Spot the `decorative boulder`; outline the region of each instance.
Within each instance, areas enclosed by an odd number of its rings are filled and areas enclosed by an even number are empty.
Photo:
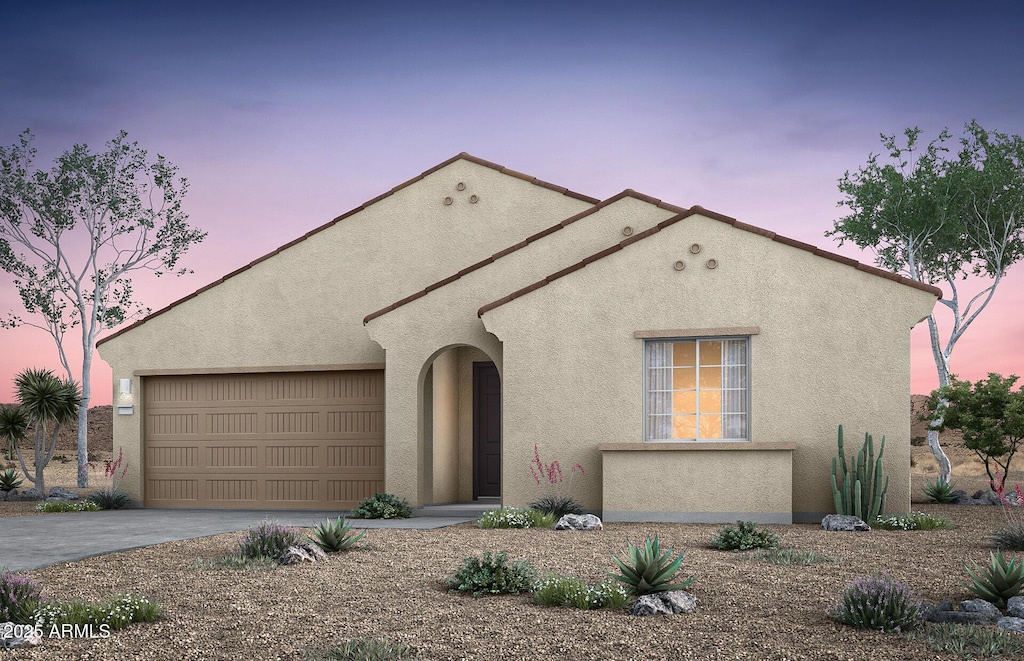
[[[933,614],[928,620],[937,623],[971,624],[982,625],[991,625],[994,620],[984,613],[974,612],[950,611],[941,611]]]
[[[857,517],[852,515],[828,514],[822,520],[821,525],[823,529],[831,531],[870,531],[871,529],[864,521]]]
[[[30,488],[19,493],[17,499],[23,501],[39,501],[44,500],[44,495],[38,490],[34,488]]]
[[[965,600],[960,602],[960,612],[980,613],[986,616],[991,620],[994,621],[1001,617],[1002,614],[998,607],[991,603],[982,599]]]
[[[13,489],[9,491],[0,490],[0,502],[7,501],[7,500],[14,501],[18,501],[18,489]]]
[[[629,608],[629,613],[635,616],[670,615],[693,612],[696,608],[696,596],[682,590],[671,591],[640,596]]]
[[[581,530],[585,531],[592,530],[603,530],[603,525],[600,518],[591,514],[578,515],[572,514],[566,514],[559,519],[555,526],[555,530]]]
[[[1013,617],[1024,618],[1024,596],[1015,596],[1007,600],[1007,615]]]
[[[40,630],[26,625],[19,625],[9,622],[0,622],[0,649],[10,649],[27,646],[38,646],[41,642]]]
[[[52,487],[49,491],[49,498],[63,500],[71,501],[80,499],[80,495],[76,492],[59,486],[57,487]]]
[[[314,544],[308,543],[295,546],[289,546],[279,559],[278,564],[285,565],[299,564],[305,562],[313,563],[326,558],[326,553],[319,547]]]
[[[1017,617],[1000,617],[996,622],[996,626],[1001,629],[1024,633],[1024,619]]]

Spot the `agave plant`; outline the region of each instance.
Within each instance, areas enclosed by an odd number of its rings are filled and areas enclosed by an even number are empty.
[[[0,491],[7,492],[20,487],[23,481],[14,469],[9,469],[4,471],[0,471]]]
[[[950,504],[956,502],[956,497],[953,493],[954,489],[954,485],[950,482],[939,480],[933,481],[928,481],[923,489],[925,495],[931,503],[944,504]]]
[[[329,519],[325,522],[317,525],[313,531],[313,541],[323,550],[328,553],[332,553],[349,550],[362,539],[365,534],[365,530],[356,535],[351,526],[343,516],[339,516],[335,521]]]
[[[1000,548],[995,554],[990,552],[990,565],[986,567],[981,567],[972,560],[973,568],[965,564],[965,569],[971,579],[971,585],[964,585],[972,592],[1000,608],[1005,608],[1009,599],[1019,594],[1024,586],[1024,564],[1018,559],[1005,559]]]
[[[671,583],[680,568],[685,552],[681,552],[676,558],[672,559],[672,548],[661,554],[659,537],[655,536],[647,538],[643,546],[635,546],[629,542],[624,559],[613,554],[613,559],[622,573],[605,572],[612,578],[626,584],[635,595],[644,595],[686,588],[694,579],[688,576],[683,582]]]

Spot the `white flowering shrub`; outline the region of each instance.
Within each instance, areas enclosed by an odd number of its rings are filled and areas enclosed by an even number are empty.
[[[106,601],[95,603],[80,601],[55,601],[45,602],[36,609],[34,618],[37,625],[46,628],[64,625],[92,625],[97,626],[106,625],[111,630],[122,629],[135,622],[150,622],[156,620],[162,610],[160,606],[144,597],[136,595],[118,595]]]
[[[554,515],[529,508],[505,507],[485,512],[478,521],[478,526],[482,528],[521,528],[552,527],[556,521]]]
[[[581,579],[555,574],[551,574],[538,581],[534,586],[533,595],[535,603],[548,606],[567,607],[589,610],[603,608],[622,608],[629,598],[626,589],[621,585],[606,581],[596,585],[590,585]]]
[[[874,527],[890,530],[932,530],[947,529],[952,527],[952,522],[947,518],[921,512],[911,512],[913,513],[885,517],[880,515],[874,523]]]

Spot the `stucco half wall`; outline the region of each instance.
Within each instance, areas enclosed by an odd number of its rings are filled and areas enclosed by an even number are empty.
[[[793,522],[792,483],[792,454],[796,447],[794,443],[732,443],[648,443],[602,444],[598,446],[602,456],[602,513],[605,521],[652,522],[731,523],[739,520],[788,524]],[[723,476],[743,475],[743,482],[740,488],[721,488]]]
[[[926,317],[937,299],[934,293],[910,286],[709,217],[692,215],[556,278],[552,278],[480,312],[486,328],[503,342],[504,446],[509,456],[528,456],[534,442],[564,465],[581,462],[589,472],[578,489],[586,508],[627,512],[617,492],[604,493],[604,486],[659,480],[690,484],[688,493],[713,491],[715,501],[743,493],[752,481],[764,487],[763,499],[776,499],[775,491],[791,490],[793,520],[813,519],[833,510],[829,473],[839,423],[852,440],[867,432],[887,438],[885,466],[889,478],[888,511],[908,511],[910,503],[909,348],[911,327]],[[780,482],[763,481],[764,462],[749,460],[759,455],[732,451],[708,460],[699,453],[658,453],[659,462],[637,457],[610,460],[634,479],[603,475],[602,444],[644,443],[644,342],[650,338],[679,338],[736,334],[749,338],[749,443],[792,443],[792,478],[781,468]],[[527,473],[508,475],[514,482],[505,488],[522,505],[532,486]],[[630,505],[628,512],[657,512],[667,505],[662,498]],[[698,475],[691,463],[698,460],[722,470]],[[637,472],[637,466],[648,466],[650,473]]]

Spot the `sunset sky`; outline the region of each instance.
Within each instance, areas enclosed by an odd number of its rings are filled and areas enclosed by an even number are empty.
[[[991,130],[1024,135],[1024,15],[1010,3],[864,2],[603,3],[591,2],[430,3],[256,2],[241,3],[13,2],[0,6],[0,145],[12,145],[27,127],[35,133],[40,166],[77,142],[99,149],[122,128],[140,145],[173,161],[192,184],[185,204],[193,224],[210,234],[184,261],[195,273],[178,279],[136,277],[136,294],[154,311],[462,151],[599,199],[630,188],[680,206],[698,205],[871,264],[874,256],[823,236],[841,215],[836,181],[882,148],[878,137],[918,125],[929,139],[945,126],[958,135],[972,117]],[[1013,266],[989,307],[956,347],[952,372],[974,381],[989,372],[1024,374],[1024,267]],[[12,376],[27,366],[59,367],[51,339],[40,330],[0,330],[0,401],[12,401]],[[925,393],[938,385],[925,326],[912,331],[912,391]],[[111,401],[111,369],[98,358],[93,373],[93,405]],[[21,310],[15,289],[0,273],[0,313]],[[939,312],[944,336],[951,318]]]

